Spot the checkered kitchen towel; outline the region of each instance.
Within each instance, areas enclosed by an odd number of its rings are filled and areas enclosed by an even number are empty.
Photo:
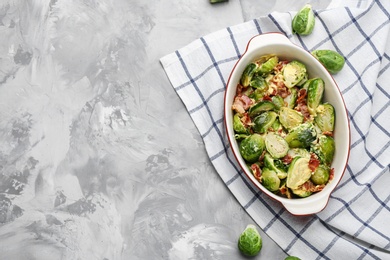
[[[161,62],[175,90],[183,102],[203,138],[208,155],[216,170],[232,193],[246,210],[265,232],[279,244],[288,254],[300,256],[304,259],[390,259],[390,175],[389,170],[390,146],[390,37],[389,33],[390,0],[375,1],[351,1],[355,6],[332,8],[316,11],[316,25],[312,34],[308,36],[293,35],[291,29],[291,21],[296,12],[284,13],[275,13],[209,34],[162,58]],[[255,35],[272,31],[278,31],[283,33],[293,42],[310,51],[316,49],[334,49],[345,57],[346,63],[342,71],[334,77],[345,99],[351,125],[351,146],[349,163],[343,178],[339,185],[333,193],[327,206],[322,212],[312,216],[293,216],[280,205],[254,187],[239,168],[230,150],[223,124],[223,102],[225,86],[231,70],[245,49],[248,41]]]

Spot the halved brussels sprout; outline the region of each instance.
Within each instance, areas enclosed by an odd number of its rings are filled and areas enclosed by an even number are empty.
[[[312,171],[310,170],[309,165],[309,159],[305,158],[297,157],[295,157],[288,168],[286,185],[287,187],[292,189],[296,189],[301,185],[310,179]]]
[[[312,142],[316,140],[317,136],[317,133],[315,127],[310,123],[304,123],[294,128],[286,135],[285,139],[291,148],[304,148],[309,147],[312,143]]]
[[[252,79],[252,78],[256,71],[258,67],[258,65],[257,64],[252,62],[253,63],[248,64],[244,70],[240,80],[241,85],[245,87],[247,87],[250,83]]]
[[[265,75],[271,72],[278,63],[279,61],[278,57],[274,55],[271,55],[266,61],[261,64],[259,64],[259,68],[257,70],[261,75]]]
[[[304,118],[302,114],[299,112],[291,108],[285,107],[281,107],[279,113],[279,120],[280,122],[285,128],[290,129],[295,127],[303,123]]]
[[[284,99],[284,100],[287,104],[288,107],[292,109],[293,108],[295,107],[298,96],[298,92],[296,88],[295,89],[294,87],[290,89],[290,95],[289,95],[285,98]]]
[[[270,155],[274,158],[280,158],[284,157],[287,153],[289,149],[289,146],[287,142],[282,137],[275,133],[271,132],[270,132],[265,135],[265,144],[266,148]]]
[[[257,89],[262,90],[260,91],[266,92],[268,89],[268,84],[264,78],[260,76],[256,75],[255,75],[250,83],[250,86]]]
[[[297,83],[296,86],[301,87],[307,82],[308,78],[308,74],[307,72],[300,82]]]
[[[249,134],[249,131],[245,126],[241,120],[240,114],[236,113],[233,118],[233,128],[235,132],[235,133],[240,134]]]
[[[293,193],[294,194],[298,196],[299,197],[304,198],[309,196],[313,193],[312,192],[300,189],[291,189]]]
[[[278,191],[279,189],[280,184],[280,180],[277,175],[276,172],[267,168],[263,168],[262,171],[262,184],[264,187],[272,192]]]
[[[272,111],[266,111],[261,114],[253,119],[253,129],[256,133],[260,133],[262,134],[268,131],[268,130],[273,124],[277,117],[277,113]]]
[[[315,25],[315,18],[314,13],[310,4],[306,4],[302,9],[297,12],[292,21],[292,27],[293,33],[299,34],[302,35],[307,35],[311,34]]]
[[[314,50],[316,51],[312,51],[312,55],[320,61],[324,66],[331,74],[335,74],[339,72],[343,67],[345,63],[345,61],[344,57],[335,51],[331,50]]]
[[[334,130],[335,116],[335,112],[334,108],[331,104],[327,103],[326,103],[319,105],[316,110],[316,116],[314,119],[315,124],[324,132],[331,132]]]
[[[258,134],[254,134],[247,137],[243,140],[241,142],[239,147],[240,153],[244,159],[248,162],[252,163],[257,161],[263,152],[265,148],[265,144],[263,136],[262,136]]]
[[[257,255],[260,251],[262,247],[262,239],[259,233],[254,225],[249,224],[245,229],[240,235],[238,242],[238,247],[241,253],[242,253],[247,256],[253,256]]]
[[[307,104],[310,114],[315,115],[316,109],[321,102],[323,96],[325,85],[324,81],[320,78],[314,78],[310,83],[307,90]]]
[[[284,101],[285,101],[281,96],[277,95],[273,96],[272,97],[272,101],[275,105],[276,106],[276,110],[278,110],[285,105]]]
[[[277,160],[272,157],[269,153],[265,153],[263,161],[264,162],[264,166],[269,169],[275,171],[279,179],[283,179],[287,177],[287,172],[283,167],[283,163],[277,163],[281,161],[279,160]]]
[[[305,65],[298,61],[294,60],[285,65],[283,72],[284,82],[286,87],[291,88],[298,84],[305,76],[307,72],[306,67]]]
[[[279,120],[277,119],[279,118],[276,118],[271,127],[271,130],[275,132],[280,131],[278,130],[282,129],[282,127]]]
[[[327,183],[329,179],[330,173],[330,169],[328,166],[321,164],[320,164],[312,174],[312,175],[310,179],[315,185],[322,185]]]
[[[270,101],[266,100],[263,100],[250,107],[248,112],[250,117],[254,117],[260,114],[265,111],[268,111],[276,109],[276,108],[275,104]]]
[[[311,155],[309,151],[303,148],[293,148],[289,149],[289,150],[287,154],[293,158],[297,157],[298,156],[304,158],[310,159]]]
[[[318,140],[318,144],[313,145],[313,151],[319,158],[322,163],[329,166],[333,160],[334,155],[335,151],[335,142],[333,138],[329,136],[325,135],[321,135]]]

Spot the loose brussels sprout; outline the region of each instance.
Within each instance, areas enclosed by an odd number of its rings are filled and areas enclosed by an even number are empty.
[[[268,111],[276,109],[276,108],[275,104],[270,101],[266,100],[262,101],[261,101],[250,107],[248,112],[250,117],[254,117],[260,114],[265,111]]]
[[[295,107],[298,95],[298,92],[296,88],[291,88],[290,91],[291,92],[290,95],[289,95],[283,100],[287,103],[287,107],[292,108],[294,108]]]
[[[241,77],[240,82],[242,86],[247,87],[250,83],[252,79],[252,78],[256,71],[258,67],[259,66],[255,63],[251,63],[249,64],[248,64],[244,70],[244,71]]]
[[[313,145],[313,151],[319,158],[322,163],[326,165],[330,165],[333,160],[334,155],[335,151],[335,143],[333,138],[329,136],[325,135],[321,135],[318,140],[318,144]]]
[[[292,27],[293,33],[299,34],[302,35],[307,35],[311,34],[315,25],[315,18],[314,13],[310,4],[306,4],[302,9],[297,12],[292,21]]]
[[[261,64],[259,64],[259,67],[257,71],[258,72],[262,75],[265,75],[271,72],[277,64],[278,64],[279,60],[277,56],[273,55],[274,56],[270,56],[267,61],[266,61]]]
[[[241,120],[241,118],[238,113],[236,113],[233,118],[233,128],[235,132],[235,133],[240,134],[249,134],[249,131],[245,126]]]
[[[285,128],[290,129],[295,127],[298,126],[303,123],[304,118],[302,114],[299,112],[293,109],[286,107],[281,107],[280,111],[279,112],[279,120],[280,122]]]
[[[280,136],[272,132],[270,132],[266,134],[265,139],[265,144],[266,148],[270,155],[274,158],[280,158],[284,157],[287,153],[289,149],[288,143]]]
[[[298,156],[304,158],[310,159],[311,155],[309,151],[303,148],[292,148],[291,150],[290,148],[287,154],[293,158],[297,157]]]
[[[276,172],[277,175],[279,179],[283,179],[287,177],[287,171],[283,168],[283,164],[277,162],[281,162],[279,160],[275,160],[269,153],[266,153],[263,160],[264,164],[265,167],[275,172]]]
[[[322,164],[320,164],[313,173],[310,179],[315,185],[322,185],[327,183],[329,179],[330,173],[330,169],[329,167]]]
[[[264,133],[268,131],[268,130],[273,124],[277,117],[277,113],[272,111],[266,111],[261,114],[253,119],[253,130],[257,133],[263,134]]]
[[[262,247],[262,239],[259,233],[254,225],[249,224],[241,234],[238,241],[238,247],[241,253],[242,253],[247,256],[253,256],[257,255],[260,251]]]
[[[321,78],[314,78],[310,83],[307,90],[307,104],[310,114],[314,115],[316,110],[316,109],[321,102],[323,96],[325,83],[324,82]]]
[[[335,116],[335,112],[334,108],[331,104],[327,103],[326,103],[319,105],[316,110],[316,116],[314,119],[315,124],[324,132],[331,132],[334,130]]]
[[[295,157],[288,168],[286,186],[292,189],[296,189],[301,185],[310,179],[312,171],[310,170],[309,165],[309,159],[305,158],[297,157]]]
[[[272,101],[275,105],[277,111],[278,110],[285,105],[284,101],[285,101],[281,96],[277,95],[273,96],[272,97]]]
[[[284,259],[285,260],[301,260],[301,259],[295,256],[289,256]]]
[[[286,135],[285,139],[288,143],[291,149],[292,148],[304,148],[309,147],[312,143],[312,142],[316,140],[317,134],[315,127],[310,123],[304,123],[294,128]]]
[[[265,144],[263,136],[262,136],[258,134],[254,134],[247,137],[241,142],[239,147],[240,153],[244,159],[248,162],[255,162],[258,160],[262,153],[265,148]]]
[[[335,74],[342,70],[343,67],[345,63],[345,60],[343,56],[336,52],[332,50],[314,50],[316,51],[312,51],[312,55],[320,61],[324,66],[331,74]]]
[[[263,168],[262,173],[262,185],[267,189],[272,192],[278,191],[279,189],[280,184],[280,180],[277,175],[276,172],[267,168]]]
[[[298,196],[299,197],[304,198],[309,196],[313,193],[311,192],[306,190],[298,189],[291,189],[293,193],[294,194]]]
[[[286,87],[291,88],[293,87],[302,81],[307,73],[306,66],[300,62],[294,60],[285,65],[283,69],[283,73],[284,81]]]

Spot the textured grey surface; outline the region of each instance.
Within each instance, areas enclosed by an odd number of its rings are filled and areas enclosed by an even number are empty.
[[[209,162],[201,139],[186,110],[167,79],[158,61],[161,57],[208,33],[279,9],[283,11],[292,8],[293,2],[286,6],[279,0],[273,5],[266,1],[232,1],[211,6],[207,1],[174,0],[170,1],[115,0],[111,1],[70,1],[66,0],[42,1],[3,0],[0,7],[0,259],[241,259],[236,244],[238,236],[245,226],[253,222],[227,189]],[[259,257],[263,259],[284,259],[285,254],[263,233],[263,249]]]

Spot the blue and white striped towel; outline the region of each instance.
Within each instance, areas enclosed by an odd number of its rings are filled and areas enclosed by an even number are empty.
[[[390,259],[390,176],[389,172],[390,150],[390,111],[389,107],[390,93],[390,0],[370,0],[364,8],[360,6],[361,0],[354,6],[342,7],[316,11],[316,25],[312,34],[304,37],[293,35],[291,31],[291,20],[295,12],[285,13],[275,13],[209,34],[162,58],[161,62],[174,88],[184,104],[203,138],[208,155],[216,170],[236,198],[259,226],[289,254],[299,256],[303,259]],[[327,206],[322,212],[312,216],[293,216],[280,205],[255,188],[239,168],[230,150],[223,124],[223,101],[226,82],[232,68],[245,49],[249,39],[258,34],[272,31],[281,31],[293,42],[310,51],[316,49],[334,49],[345,57],[346,63],[342,71],[334,77],[344,97],[349,114],[351,126],[351,146],[349,163],[343,178],[339,185],[333,193]]]

